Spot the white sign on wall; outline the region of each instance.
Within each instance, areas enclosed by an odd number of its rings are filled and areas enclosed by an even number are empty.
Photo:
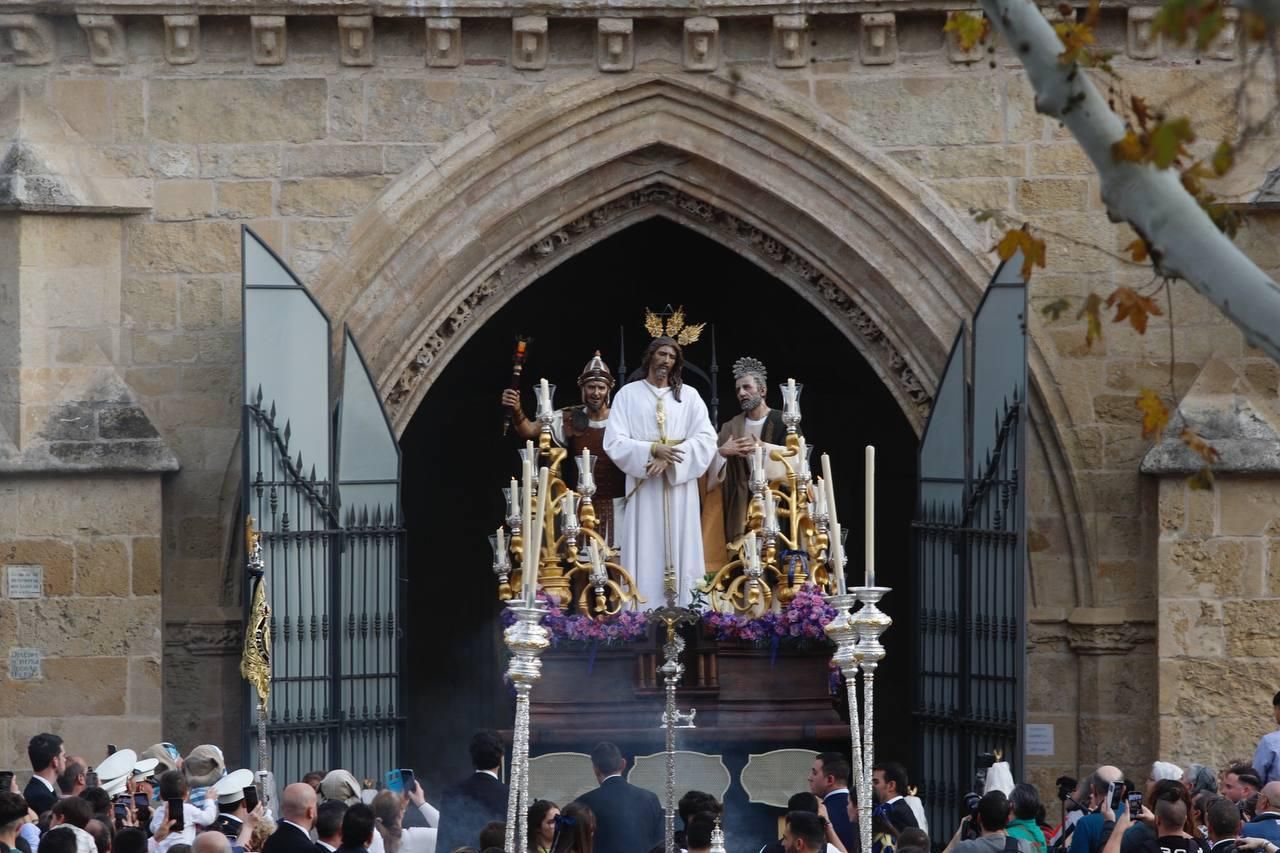
[[[43,655],[41,650],[33,648],[12,648],[9,654],[9,677],[13,680],[30,680],[42,678],[42,661]]]
[[[1033,724],[1027,723],[1025,727],[1025,754],[1029,756],[1052,756],[1055,752],[1055,737],[1053,724]]]
[[[6,596],[11,599],[37,599],[43,597],[43,565],[23,565],[15,564],[6,566],[5,574],[6,584]]]

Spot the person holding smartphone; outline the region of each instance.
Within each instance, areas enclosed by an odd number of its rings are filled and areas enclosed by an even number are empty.
[[[1071,837],[1069,853],[1101,853],[1104,844],[1108,838],[1104,825],[1104,817],[1101,809],[1104,803],[1113,795],[1114,787],[1122,782],[1123,775],[1117,766],[1102,765],[1088,779],[1087,791],[1088,799],[1087,805],[1090,812],[1078,820]],[[1119,808],[1112,807],[1113,812],[1118,816],[1128,812],[1122,803]]]

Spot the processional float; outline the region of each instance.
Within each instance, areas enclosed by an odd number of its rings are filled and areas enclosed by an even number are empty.
[[[838,520],[829,455],[821,456],[822,476],[814,478],[810,463],[812,449],[799,433],[801,385],[791,378],[782,388],[787,443],[780,449],[757,448],[751,459],[750,500],[744,534],[726,547],[733,557],[699,587],[708,605],[719,611],[761,614],[776,603],[787,604],[806,583],[820,587],[837,614],[824,629],[836,647],[832,660],[847,680],[853,776],[863,817],[859,822],[863,850],[871,850],[871,820],[875,673],[886,652],[879,639],[892,621],[877,605],[891,589],[874,584],[874,447],[866,447],[866,584],[848,589],[845,576],[844,531]],[[536,387],[539,437],[520,450],[522,474],[505,489],[506,523],[489,537],[500,596],[515,618],[503,638],[512,656],[506,673],[517,691],[507,823],[506,853],[525,851],[529,786],[530,693],[541,675],[541,654],[551,645],[549,632],[541,623],[549,610],[538,589],[554,597],[560,608],[603,619],[643,605],[632,575],[598,529],[593,504],[595,459],[587,449],[574,458],[578,489],[571,489],[561,476],[569,452],[552,442],[554,386],[542,379]],[[677,687],[683,675],[681,624],[697,622],[699,613],[677,602],[677,570],[668,558],[664,580],[665,602],[650,612],[663,631],[663,662],[658,669],[666,691],[661,723],[666,733],[665,850],[675,853],[676,729],[693,727],[694,712],[677,708]],[[771,481],[766,474],[766,460],[783,464],[786,476]],[[857,687],[859,673],[863,679],[860,709]]]

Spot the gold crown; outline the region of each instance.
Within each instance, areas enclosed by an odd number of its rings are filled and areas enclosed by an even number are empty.
[[[664,322],[663,318],[646,307],[644,321],[646,329],[652,338],[667,337],[674,339],[682,346],[687,346],[697,341],[705,327],[706,323],[687,324],[682,306],[673,312]]]

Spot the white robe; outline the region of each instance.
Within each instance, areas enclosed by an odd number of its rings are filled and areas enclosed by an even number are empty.
[[[631,572],[648,609],[665,606],[664,575],[667,562],[668,521],[664,516],[664,485],[670,525],[669,540],[678,583],[677,605],[687,605],[695,585],[701,581],[705,573],[702,546],[698,481],[717,453],[717,437],[704,402],[694,388],[683,384],[679,403],[673,398],[670,388],[658,388],[640,379],[623,386],[615,396],[604,438],[604,451],[627,476],[625,512],[622,517],[619,539],[623,566]],[[651,446],[661,438],[657,421],[657,400],[663,398],[666,419],[665,434],[669,443],[678,441],[684,459],[668,468],[661,478],[646,478],[645,470],[652,457]]]

